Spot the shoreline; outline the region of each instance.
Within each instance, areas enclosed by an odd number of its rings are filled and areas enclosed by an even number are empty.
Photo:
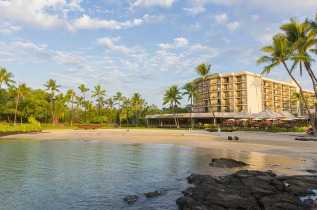
[[[234,150],[249,152],[254,152],[272,155],[286,156],[311,159],[317,162],[317,142],[309,142],[295,141],[295,137],[302,137],[306,135],[303,133],[278,133],[256,132],[248,131],[226,132],[221,132],[219,137],[217,132],[209,132],[201,130],[167,130],[127,129],[101,129],[97,130],[44,130],[40,133],[34,133],[18,134],[0,137],[0,140],[14,140],[23,139],[48,141],[61,140],[81,140],[94,141],[92,140],[122,143],[143,144],[168,144],[205,149],[211,149]],[[238,141],[228,141],[227,136],[239,136],[240,140]]]

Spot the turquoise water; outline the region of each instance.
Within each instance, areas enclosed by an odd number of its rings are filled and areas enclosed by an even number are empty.
[[[304,169],[313,169],[317,167],[314,161],[244,152],[223,150],[206,150],[170,145],[146,144],[123,144],[93,141],[41,141],[19,140],[14,141],[0,140],[0,209],[178,209],[174,201],[181,195],[181,191],[188,187],[186,177],[193,173],[200,173],[216,175],[224,175],[232,172],[232,170],[212,168],[208,165],[212,157],[230,157],[252,164],[245,169],[255,169],[272,170],[284,174],[294,173],[302,174]],[[142,194],[159,189],[164,189],[168,190],[167,194],[154,198],[148,199]],[[140,196],[140,200],[133,205],[128,205],[122,201],[125,196],[134,194]]]

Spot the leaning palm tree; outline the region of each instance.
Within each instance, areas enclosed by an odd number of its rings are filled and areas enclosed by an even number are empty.
[[[125,97],[121,95],[123,94],[121,92],[117,92],[115,96],[114,95],[114,100],[117,101],[118,101],[119,110],[118,108],[119,114],[119,122],[121,128],[121,116],[120,118],[121,110],[121,101],[125,100]]]
[[[309,39],[307,34],[311,28],[307,20],[306,22],[300,23],[294,19],[290,19],[290,22],[285,24],[280,27],[282,31],[284,31],[288,42],[297,53],[305,58],[310,58],[308,51],[316,42],[311,39]],[[292,73],[293,71],[298,64],[299,66],[300,74],[302,77],[303,67],[304,65],[305,69],[310,77],[312,82],[316,98],[317,96],[317,88],[316,83],[317,81],[314,73],[311,68],[311,61],[306,59],[307,60],[298,59],[300,60],[295,61],[290,69]]]
[[[261,74],[269,74],[273,68],[278,66],[282,63],[288,74],[298,87],[304,104],[309,116],[311,126],[313,130],[314,136],[317,136],[314,119],[306,99],[302,88],[298,82],[293,75],[286,62],[288,61],[299,62],[300,60],[305,62],[307,61],[311,61],[311,59],[297,53],[293,46],[289,42],[284,34],[278,34],[273,37],[273,44],[262,48],[262,51],[268,54],[267,56],[263,56],[257,60],[257,64],[267,63],[270,65],[265,66]]]
[[[164,95],[163,101],[163,105],[170,103],[172,108],[173,114],[175,125],[178,129],[179,127],[178,119],[176,118],[175,109],[175,105],[180,104],[179,100],[182,99],[180,90],[179,89],[177,85],[173,85],[168,89]]]
[[[182,95],[188,95],[188,101],[190,101],[190,119],[191,129],[193,128],[192,115],[193,99],[197,100],[201,97],[200,96],[197,92],[199,87],[197,83],[193,82],[189,82],[188,84],[187,82],[183,88],[184,91]]]
[[[85,123],[87,123],[87,112],[86,112],[87,110],[85,105],[86,103],[85,93],[90,90],[84,86],[86,85],[82,84],[77,88],[83,93],[83,102],[84,106],[85,118]]]
[[[1,67],[0,72],[0,91],[3,83],[4,83],[8,86],[12,85],[10,84],[15,84],[15,82],[13,79],[12,81],[13,75],[11,72],[7,72],[7,70],[3,67]]]
[[[31,88],[27,87],[25,83],[20,83],[18,87],[12,87],[15,89],[16,97],[16,105],[15,112],[14,121],[14,125],[16,125],[16,120],[18,107],[20,98],[23,97],[28,94],[31,90]]]
[[[203,63],[196,67],[196,72],[200,75],[202,76],[203,94],[203,103],[205,106],[205,100],[207,100],[207,109],[207,111],[209,107],[213,115],[213,122],[215,125],[216,121],[215,114],[211,106],[210,98],[210,94],[209,85],[207,85],[208,89],[207,90],[207,99],[205,97],[205,83],[208,75],[210,71],[211,64],[207,65]],[[205,111],[206,113],[206,110]]]
[[[100,97],[105,96],[106,94],[106,90],[102,90],[100,84],[94,87],[95,90],[91,92],[93,93],[92,97],[94,97],[98,96],[98,101],[97,99],[98,105],[98,112],[100,117],[101,104],[100,103]]]
[[[73,123],[73,111],[74,99],[76,96],[75,92],[71,89],[70,88],[67,92],[66,96],[68,97],[71,104],[71,110],[70,121],[70,125],[74,124]]]
[[[54,126],[55,124],[55,119],[54,114],[53,105],[54,91],[59,92],[59,89],[57,89],[61,86],[56,84],[56,80],[51,79],[44,84],[44,85],[46,88],[46,90],[51,91],[51,95],[50,102],[51,110],[52,122]]]

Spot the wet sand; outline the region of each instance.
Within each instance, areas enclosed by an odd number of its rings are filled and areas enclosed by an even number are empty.
[[[294,157],[311,159],[317,162],[317,142],[310,142],[294,141],[295,137],[309,137],[304,133],[278,133],[256,132],[234,132],[230,133],[222,132],[219,137],[217,132],[213,133],[201,130],[195,130],[191,131],[183,130],[169,130],[133,129],[129,130],[123,129],[100,129],[98,130],[45,130],[41,133],[33,134],[22,134],[0,137],[0,139],[21,139],[44,140],[93,140],[124,143],[140,143],[144,144],[148,143],[159,144],[171,144],[192,147],[210,149],[222,149],[243,151]],[[226,137],[231,136],[239,136],[240,140],[238,141],[228,141]]]

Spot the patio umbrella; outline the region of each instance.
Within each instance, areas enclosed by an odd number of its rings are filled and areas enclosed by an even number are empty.
[[[243,110],[239,112],[234,116],[234,118],[239,119],[245,119],[246,118],[251,119],[253,116],[251,114],[244,110]]]
[[[276,123],[279,124],[284,124],[286,122],[279,120],[277,120]]]
[[[225,121],[224,123],[228,124],[232,124],[234,122],[230,120]]]
[[[254,120],[250,120],[252,121],[249,121],[249,123],[256,123],[258,122]]]
[[[248,121],[248,119],[240,119],[240,121]]]
[[[271,124],[272,122],[268,120],[264,120],[266,121],[262,121],[262,123]]]

